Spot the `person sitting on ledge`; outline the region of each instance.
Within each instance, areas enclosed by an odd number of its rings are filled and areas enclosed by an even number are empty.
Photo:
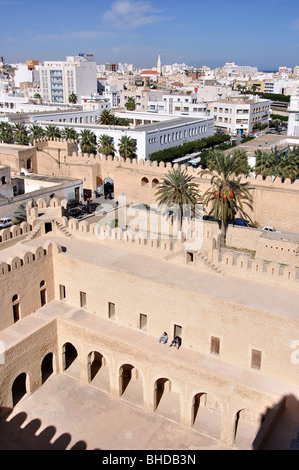
[[[178,336],[176,336],[172,341],[169,347],[173,347],[171,346],[177,347],[177,349],[179,349],[181,345],[181,338]]]
[[[159,344],[161,341],[164,345],[168,340],[168,336],[166,332],[164,332],[159,339]]]

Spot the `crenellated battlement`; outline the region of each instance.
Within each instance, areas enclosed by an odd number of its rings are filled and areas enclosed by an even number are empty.
[[[18,242],[27,236],[32,230],[32,226],[27,222],[22,222],[22,223],[18,225],[14,225],[8,228],[0,230],[0,249],[7,246],[12,243],[16,243]]]
[[[38,247],[33,250],[24,252],[21,255],[8,258],[5,262],[0,263],[0,279],[3,279],[3,277],[21,269],[26,266],[35,264],[41,261],[45,258],[52,255],[54,252],[59,253],[61,252],[61,248],[59,244],[54,242],[48,241],[43,245]]]
[[[212,260],[221,269],[228,273],[230,272],[242,277],[242,276],[269,281],[284,282],[295,285],[299,283],[299,269],[293,266],[284,265],[274,262],[269,262],[259,259],[252,259],[250,256],[238,253],[239,252],[234,253],[226,249],[222,249],[221,252],[217,249],[213,249],[212,254]]]

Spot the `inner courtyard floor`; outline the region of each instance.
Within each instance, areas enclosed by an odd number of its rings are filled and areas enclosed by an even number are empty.
[[[60,374],[49,378],[44,385],[29,397],[24,397],[15,407],[11,413],[0,421],[0,450],[150,450],[228,450],[225,446],[217,441],[156,414],[148,412],[121,399],[117,399],[89,385],[85,385],[66,374]]]

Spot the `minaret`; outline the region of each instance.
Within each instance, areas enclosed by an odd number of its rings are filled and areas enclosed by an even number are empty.
[[[162,75],[162,65],[160,56],[159,54],[157,65],[157,70],[160,76]]]

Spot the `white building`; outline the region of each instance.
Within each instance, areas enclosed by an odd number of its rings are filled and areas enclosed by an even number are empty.
[[[45,62],[40,67],[41,96],[46,102],[57,103],[69,103],[69,94],[76,93],[79,102],[82,96],[86,96],[97,93],[97,82],[96,63],[92,60],[87,60],[79,56],[67,57],[65,61],[57,61]]]
[[[39,67],[37,64],[33,70],[30,69],[27,64],[19,63],[15,71],[14,80],[15,87],[19,88],[20,87],[20,83],[24,82],[28,82],[37,83],[40,81],[39,71]]]
[[[291,96],[290,103],[288,110],[289,111],[288,124],[287,135],[290,136],[294,136],[298,137],[299,135],[299,94]]]
[[[175,116],[181,116],[204,117],[208,116],[208,103],[198,99],[197,92],[181,93],[175,93],[151,92],[147,94],[148,96],[148,111],[161,114],[167,114]]]
[[[252,131],[255,124],[268,124],[270,115],[270,109],[271,101],[269,100],[260,99],[256,96],[249,95],[245,96],[233,97],[228,97],[225,99],[213,102],[213,113],[215,120],[215,128],[221,129],[226,133],[232,135],[247,135]]]
[[[137,156],[138,160],[147,160],[152,153],[168,148],[176,147],[188,142],[197,140],[214,135],[214,118],[196,118],[183,116],[179,117],[154,115],[150,113],[126,112],[128,113],[116,113],[116,116],[130,119],[131,125],[127,127],[119,126],[97,125],[96,123],[99,118],[99,111],[92,111],[86,112],[78,112],[58,113],[46,115],[40,115],[30,116],[31,120],[43,127],[47,127],[50,123],[61,129],[66,127],[70,127],[76,130],[78,134],[85,129],[92,131],[96,135],[97,141],[101,135],[109,135],[113,140],[116,151],[116,155],[118,158],[118,141],[125,135],[136,140],[137,148]]]
[[[253,74],[258,72],[258,71],[257,67],[247,66],[239,66],[237,65],[233,62],[227,62],[223,67],[223,71],[224,71],[228,74]]]
[[[0,89],[0,117],[5,116],[10,114],[25,113],[31,113],[56,111],[60,109],[65,109],[68,107],[65,105],[61,105],[39,104],[34,104],[29,98],[24,96],[22,92],[16,90],[7,92]]]

